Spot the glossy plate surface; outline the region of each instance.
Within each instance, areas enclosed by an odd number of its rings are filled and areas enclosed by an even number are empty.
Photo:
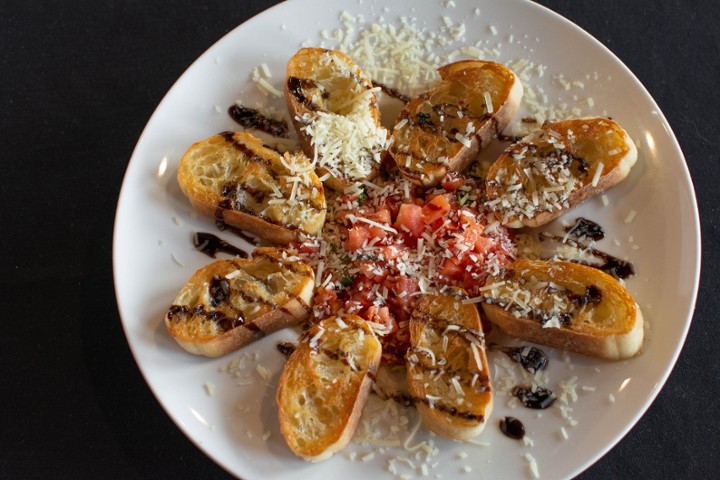
[[[404,1],[340,0],[329,4],[323,0],[297,0],[278,5],[233,30],[198,59],[169,91],[144,130],[129,164],[119,200],[114,235],[114,267],[117,298],[125,331],[137,362],[154,394],[183,432],[220,465],[243,479],[316,477],[353,479],[387,477],[390,464],[398,472],[421,477],[424,462],[431,477],[455,478],[468,468],[485,478],[530,478],[529,453],[544,478],[565,478],[578,474],[616,444],[650,405],[672,369],[689,329],[697,290],[700,260],[699,220],[691,181],[679,145],[657,105],[630,71],[604,47],[573,24],[542,7],[526,1],[460,1],[413,2],[411,12]],[[191,143],[216,133],[238,128],[225,112],[237,99],[252,107],[257,102],[282,108],[282,99],[266,98],[252,81],[252,69],[266,63],[272,75],[266,81],[280,89],[287,59],[304,43],[320,45],[322,30],[333,31],[341,26],[343,10],[370,22],[384,16],[385,22],[398,24],[400,15],[415,17],[417,26],[435,32],[444,27],[465,24],[465,33],[450,45],[436,47],[439,55],[480,42],[488,57],[524,69],[517,59],[533,61],[526,81],[541,102],[546,95],[548,104],[561,105],[578,115],[607,115],[621,123],[640,148],[639,160],[626,181],[607,193],[608,206],[595,197],[568,216],[585,216],[603,225],[609,235],[597,247],[633,262],[638,274],[626,282],[648,321],[643,354],[631,360],[614,363],[564,355],[550,350],[549,386],[560,392],[560,382],[576,377],[578,401],[559,402],[544,412],[508,407],[507,397],[498,396],[490,424],[479,439],[485,446],[456,443],[431,436],[421,428],[409,444],[432,439],[439,452],[427,460],[398,446],[384,449],[353,443],[347,450],[323,464],[310,465],[292,456],[280,434],[274,399],[275,387],[284,358],[276,349],[277,342],[296,339],[294,331],[279,332],[222,359],[197,358],[182,351],[168,335],[161,320],[182,284],[210,258],[192,249],[191,236],[194,231],[216,232],[213,220],[193,214],[175,179],[179,159]],[[523,420],[532,446],[501,435],[496,422],[508,414]],[[239,246],[244,243],[229,232],[219,232],[220,236]],[[410,430],[417,418],[410,410],[404,430]],[[398,456],[409,458],[414,464],[392,460]]]

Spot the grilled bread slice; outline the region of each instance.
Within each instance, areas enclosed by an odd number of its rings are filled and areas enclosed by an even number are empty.
[[[288,61],[285,88],[285,95],[288,108],[303,149],[307,156],[317,162],[317,172],[324,180],[329,187],[340,191],[357,182],[374,178],[380,166],[381,155],[387,139],[387,130],[381,126],[377,101],[372,83],[352,60],[342,52],[317,48],[302,48]]]
[[[181,159],[178,172],[178,181],[183,192],[197,210],[229,225],[252,233],[268,241],[278,244],[287,244],[296,239],[298,232],[317,234],[323,228],[326,212],[326,207],[323,187],[306,157],[301,154],[280,154],[264,146],[260,140],[250,134],[226,132],[208,138],[193,144]]]
[[[525,340],[599,358],[614,360],[635,356],[642,347],[644,323],[640,309],[626,289],[613,277],[595,268],[568,262],[548,262],[540,260],[518,260],[505,267],[504,275],[488,278],[486,286],[492,286],[484,293],[485,299],[482,307],[489,319],[509,335]]]
[[[360,317],[348,314],[325,319],[304,333],[297,349],[292,353],[281,375],[276,397],[279,409],[279,420],[282,433],[290,449],[301,458],[313,462],[325,460],[347,445],[356,429],[380,363],[381,345],[369,325]]]
[[[488,204],[501,222],[511,227],[518,228],[523,226],[536,227],[547,223],[586,199],[617,184],[626,177],[637,158],[637,149],[626,131],[615,122],[606,118],[588,117],[554,122],[545,122],[539,130],[528,135],[517,143],[510,146],[490,167],[486,180]]]
[[[493,398],[481,324],[478,310],[474,304],[463,304],[461,297],[442,294],[424,296],[418,303],[410,321],[410,335],[411,347],[406,354],[407,376],[409,390],[425,425],[436,433],[453,439],[464,440],[480,435],[493,408]]]
[[[498,63],[475,60],[465,60],[446,65],[437,70],[443,80],[439,85],[407,103],[401,112],[392,133],[389,150],[403,176],[416,184],[428,187],[437,185],[448,172],[464,170],[475,159],[479,151],[487,146],[506,126],[519,107],[523,91],[522,83],[511,70]]]
[[[279,329],[299,323],[309,317],[314,289],[314,272],[306,262],[291,252],[269,247],[262,247],[255,250],[251,259],[218,260],[198,270],[182,288],[166,315],[165,322],[168,331],[181,347],[193,354],[216,357],[226,354]]]

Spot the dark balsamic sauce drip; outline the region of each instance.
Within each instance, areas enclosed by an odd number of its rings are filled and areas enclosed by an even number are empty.
[[[610,255],[603,252],[597,252],[604,255],[602,257],[605,262],[601,268],[602,270],[618,279],[625,279],[635,274],[635,270],[633,264]]]
[[[318,106],[304,95],[303,89],[308,88],[313,88],[317,87],[317,83],[313,80],[309,79],[304,79],[290,76],[287,81],[287,85],[290,92],[298,102],[302,104],[311,111],[315,111],[320,110]],[[325,98],[324,94],[322,98]]]
[[[525,407],[535,409],[545,409],[551,406],[557,398],[551,390],[543,387],[539,387],[534,391],[528,388],[517,386],[513,389],[512,394],[522,402]]]
[[[210,302],[212,306],[217,306],[222,303],[228,298],[230,291],[230,287],[228,281],[218,275],[214,275],[210,281],[209,288]]]
[[[500,430],[507,436],[513,439],[517,440],[521,440],[525,435],[525,430],[524,426],[521,421],[514,417],[507,416],[499,421]]]
[[[575,261],[575,263],[580,263],[598,269],[607,273],[618,279],[625,279],[635,274],[635,269],[632,263],[621,259],[573,240],[563,238],[546,232],[540,232],[540,240],[550,240],[570,245],[576,248],[580,248],[588,254],[604,262],[599,265]]]
[[[196,232],[193,236],[193,244],[196,249],[215,259],[216,252],[222,252],[243,257],[248,257],[247,253],[214,235],[206,232]]]
[[[404,103],[408,103],[411,99],[411,98],[403,94],[396,89],[383,84],[378,82],[373,81],[372,83],[374,87],[380,87],[383,93],[387,95],[403,102]]]
[[[534,374],[539,371],[545,370],[549,361],[547,355],[541,350],[533,346],[508,347],[493,345],[490,349],[501,351],[521,366],[527,371]]]
[[[295,344],[288,342],[284,342],[277,344],[277,350],[282,354],[287,357],[288,357],[295,351],[297,347]]]
[[[533,117],[523,117],[521,120],[522,123],[531,124],[536,124],[538,123],[536,119]]]
[[[228,115],[236,122],[244,128],[260,130],[265,132],[275,137],[288,138],[288,126],[286,122],[281,120],[276,120],[265,116],[258,111],[254,109],[235,104],[228,108]]]
[[[588,219],[587,218],[579,217],[572,226],[565,227],[565,231],[572,237],[581,240],[585,238],[588,238],[594,241],[599,241],[606,237],[603,229],[599,224]]]

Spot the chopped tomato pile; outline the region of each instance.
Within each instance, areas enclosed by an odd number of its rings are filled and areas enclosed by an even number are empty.
[[[314,317],[318,320],[340,312],[354,313],[373,323],[382,335],[384,362],[400,363],[409,345],[408,322],[418,296],[454,287],[463,288],[470,297],[478,296],[489,274],[496,273],[514,257],[515,247],[509,232],[482,205],[482,181],[456,173],[447,176],[439,188],[425,192],[401,177],[366,185],[363,190],[341,196],[330,206],[323,238],[310,240],[297,247],[314,257],[317,287],[314,302]]]

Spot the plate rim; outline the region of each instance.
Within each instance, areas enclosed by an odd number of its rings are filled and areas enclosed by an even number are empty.
[[[589,40],[622,69],[652,106],[667,134],[674,150],[673,155],[679,158],[684,180],[689,188],[690,211],[692,215],[695,260],[692,268],[693,280],[687,314],[679,340],[675,343],[670,362],[643,403],[641,408],[637,410],[630,421],[625,423],[613,437],[612,442],[607,442],[575,470],[574,476],[584,472],[619,444],[632,428],[634,428],[654,402],[673,371],[687,340],[687,336],[694,318],[700,281],[702,253],[701,227],[695,187],[683,152],[676,135],[666,117],[647,88],[619,57],[593,35],[567,18],[548,7],[529,0],[513,0],[517,2],[538,9]],[[129,195],[127,181],[132,165],[139,163],[136,158],[148,133],[149,128],[186,75],[213,50],[229,36],[272,11],[285,8],[290,3],[296,4],[306,0],[284,0],[250,17],[224,34],[209,46],[187,66],[165,93],[146,122],[128,161],[119,192],[113,225],[112,259],[114,292],[119,315],[124,334],[136,365],[157,402],[179,430],[206,456],[230,475],[237,476],[226,463],[197,439],[186,425],[168,406],[149,378],[148,368],[139,361],[138,344],[132,341],[129,325],[125,320],[129,315],[123,311],[127,308],[120,303],[119,282],[117,265],[120,261],[118,250],[119,219],[123,204],[123,199]]]

